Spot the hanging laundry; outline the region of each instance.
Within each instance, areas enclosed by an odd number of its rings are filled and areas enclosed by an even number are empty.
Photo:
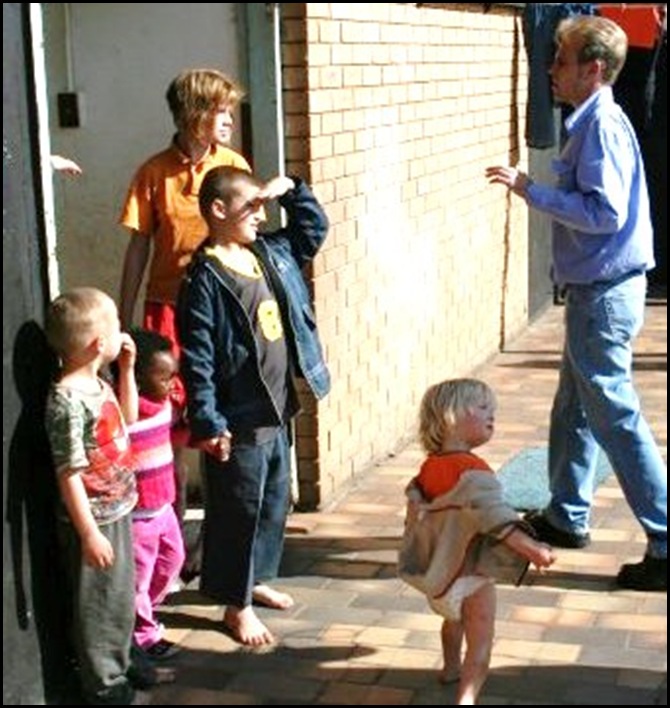
[[[598,6],[598,14],[615,22],[627,33],[629,47],[651,49],[655,46],[659,33],[659,6],[628,4],[603,4]]]
[[[556,130],[554,114],[555,107],[549,74],[555,51],[554,35],[560,20],[576,15],[595,15],[595,8],[594,4],[566,3],[557,4],[537,3],[525,3],[522,20],[523,33],[529,65],[528,74],[528,100],[526,117],[525,138],[528,146],[534,148],[550,148],[556,144]]]

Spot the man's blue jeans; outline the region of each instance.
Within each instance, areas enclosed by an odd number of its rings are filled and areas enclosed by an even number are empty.
[[[598,446],[605,452],[616,474],[630,508],[643,528],[648,538],[647,552],[654,557],[667,558],[667,470],[649,427],[641,412],[639,400],[632,381],[632,343],[643,323],[646,291],[646,276],[635,274],[612,282],[567,286],[565,305],[565,341],[558,386],[552,409],[549,442],[549,474],[552,499],[545,513],[551,523],[562,530],[583,533],[587,532],[593,495]]]

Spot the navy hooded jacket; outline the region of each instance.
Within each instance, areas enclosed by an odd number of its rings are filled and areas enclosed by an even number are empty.
[[[225,272],[215,259],[205,253],[206,241],[194,255],[181,286],[177,303],[177,326],[182,350],[180,366],[187,392],[189,425],[194,440],[212,439],[227,430],[234,434],[238,430],[281,425],[284,421],[262,376],[258,350],[251,321],[248,314],[227,280]],[[314,257],[325,240],[328,229],[327,216],[305,183],[294,177],[295,187],[278,199],[288,215],[288,225],[273,232],[258,235],[251,247],[277,300],[281,314],[292,373],[304,379],[317,399],[324,397],[330,389],[330,378],[319,339],[310,295],[301,271]],[[293,388],[289,393],[288,414],[292,417],[298,410],[297,394]]]

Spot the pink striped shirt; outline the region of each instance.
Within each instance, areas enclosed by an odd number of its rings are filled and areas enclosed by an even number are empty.
[[[135,464],[138,498],[136,510],[159,510],[167,504],[175,503],[176,493],[174,456],[171,438],[171,431],[174,424],[173,406],[169,398],[159,404],[140,396],[139,420],[128,428]]]

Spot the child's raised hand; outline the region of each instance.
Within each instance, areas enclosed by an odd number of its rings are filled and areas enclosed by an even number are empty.
[[[263,200],[271,200],[280,197],[295,187],[295,183],[291,178],[284,176],[277,176],[262,186],[258,194],[258,197]]]
[[[123,332],[121,335],[121,348],[117,360],[119,370],[128,370],[134,367],[137,353],[135,343],[130,334]]]

